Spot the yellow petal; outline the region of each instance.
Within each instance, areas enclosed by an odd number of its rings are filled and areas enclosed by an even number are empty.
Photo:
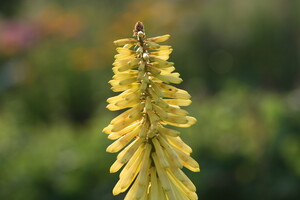
[[[145,107],[146,111],[148,111],[152,110],[152,106],[151,97],[148,96],[146,99]]]
[[[164,152],[161,145],[156,138],[153,138],[152,141],[154,145],[155,149],[155,151],[160,162],[163,168],[169,168],[170,166],[167,160]]]
[[[163,188],[164,188],[165,191],[169,191],[170,189],[170,185],[169,180],[166,173],[165,169],[163,168],[162,167],[156,153],[154,151],[152,154],[152,158],[154,162],[157,172],[158,176]]]
[[[178,84],[182,82],[183,80],[180,78],[176,76],[180,75],[177,73],[173,73],[169,75],[162,75],[160,74],[155,77],[161,80],[166,83],[171,83]]]
[[[133,71],[135,72],[126,73],[128,72],[121,72],[117,74],[116,73],[113,77],[114,80],[122,80],[135,77],[137,76],[137,71]]]
[[[190,99],[191,97],[189,93],[184,90],[180,90],[178,89],[175,93],[166,91],[165,90],[163,91],[164,97],[172,98],[181,99]]]
[[[168,50],[173,48],[169,45],[160,45],[159,49],[157,50]]]
[[[168,136],[166,137],[170,144],[180,150],[184,152],[189,155],[191,152],[192,154],[192,150],[191,147],[190,147],[185,143],[182,141],[180,137],[172,137]]]
[[[176,137],[180,135],[180,132],[175,130],[163,127],[159,127],[158,130],[159,133],[165,135],[173,137]]]
[[[164,148],[163,150],[168,154],[171,159],[170,158],[171,162],[169,164],[172,166],[180,168],[184,167],[183,166],[183,164],[181,160],[177,154],[174,150],[174,148],[170,146],[170,145],[163,137],[159,135],[158,137],[157,135],[157,138],[160,143]]]
[[[162,50],[158,49],[160,50],[153,52],[150,53],[150,55],[158,56],[157,57],[164,60],[168,60],[169,59],[169,55],[172,53],[173,49],[171,48]]]
[[[157,153],[152,153],[152,157],[156,167],[159,178],[166,193],[170,200],[171,199],[177,200],[177,199],[176,195],[175,195],[173,190],[169,179],[167,174],[166,169],[162,168],[162,167],[159,161],[160,161],[156,154]]]
[[[185,124],[189,122],[187,116],[179,116],[171,114],[170,115],[169,113],[167,118],[162,118],[164,121],[168,123],[169,122],[179,124]]]
[[[119,68],[125,66],[126,64],[127,66],[129,62],[133,60],[132,58],[127,58],[129,59],[116,60],[114,61],[113,66],[114,66],[119,69]]]
[[[117,132],[125,128],[138,120],[141,121],[142,113],[137,113],[137,115],[133,117],[129,117],[125,118],[121,121],[119,123],[113,124],[113,128],[110,130],[113,132]]]
[[[119,131],[117,132],[111,132],[108,137],[108,139],[113,140],[115,140],[130,132],[136,128],[136,127],[140,125],[140,124],[139,120],[138,122],[136,122]],[[112,124],[111,127],[113,128]]]
[[[166,108],[161,108],[163,109],[167,112],[175,115],[182,116],[187,116],[188,112],[187,111],[182,109],[178,106],[172,105],[170,105]]]
[[[141,59],[139,58],[136,58],[132,59],[126,63],[125,62],[122,66],[121,65],[118,69],[119,72],[123,72],[132,68],[138,67],[138,64]]]
[[[110,104],[106,106],[106,108],[112,111],[121,110],[127,108],[133,107],[137,104],[139,103],[138,99],[133,100],[135,101],[131,101],[121,100],[114,104]]]
[[[168,119],[168,113],[166,112],[160,107],[154,104],[153,105],[154,110],[161,119]]]
[[[129,49],[125,48],[118,47],[117,49],[116,47],[117,52],[120,54],[126,55],[130,55],[135,54],[135,52]]]
[[[175,70],[175,67],[174,66],[170,66],[166,68],[162,68],[161,70],[161,74],[164,75],[168,75]]]
[[[152,67],[151,64],[148,68],[148,71],[153,75],[157,75],[161,73],[161,70],[160,70],[155,67]]]
[[[140,138],[146,138],[148,130],[149,130],[149,121],[147,120],[145,120],[141,128],[139,135]]]
[[[154,42],[149,41],[145,41],[146,45],[148,45],[150,49],[156,49],[160,48],[160,45]]]
[[[154,82],[151,80],[150,81],[151,87],[155,94],[157,94],[157,96],[161,97],[165,96],[164,95],[160,87],[158,87],[158,85]]]
[[[113,127],[114,126],[110,124],[101,131],[107,134],[110,134]]]
[[[157,182],[158,186],[158,194],[159,198],[157,199],[162,200],[170,200],[168,199],[167,198],[167,197],[165,193],[161,184],[161,182],[158,178]]]
[[[131,108],[127,110],[113,119],[110,123],[110,124],[114,125],[119,123],[128,117],[129,118],[131,118],[142,111],[143,107],[144,107],[142,103],[141,105],[140,103]]]
[[[124,199],[125,200],[135,200],[135,194],[137,186],[137,182],[136,180],[126,195]]]
[[[112,153],[118,152],[119,151],[125,146],[136,136],[137,136],[140,129],[140,127],[136,127],[134,130],[128,133],[117,140],[107,147],[106,151]]]
[[[174,175],[176,178],[177,179],[185,185],[191,192],[195,192],[196,191],[196,187],[195,186],[192,182],[181,169],[172,167],[168,169],[168,171],[169,173]]]
[[[114,173],[118,171],[121,167],[131,159],[134,154],[139,148],[143,148],[142,142],[144,141],[141,139],[137,139],[134,141],[123,150],[119,154],[116,161],[113,164],[110,169],[110,173]]]
[[[119,84],[120,85],[127,85],[137,81],[137,78],[136,77],[132,77],[132,78],[125,79],[120,81]]]
[[[178,127],[189,127],[193,125],[194,123],[195,125],[196,119],[194,117],[186,116],[186,117],[188,121],[186,124],[181,124],[169,122],[165,121],[167,124]]]
[[[141,166],[139,174],[140,178],[141,177],[138,181],[138,186],[136,194],[136,199],[140,199],[144,193],[148,185],[149,181],[149,169],[151,162],[150,154],[152,147],[152,145],[148,143],[145,148],[145,152]]]
[[[152,110],[148,110],[147,113],[150,120],[151,124],[155,124],[160,121],[160,119]]]
[[[156,43],[163,42],[169,39],[170,37],[170,35],[168,34],[160,36],[149,38],[145,41],[155,42]]]
[[[165,64],[164,65],[158,62],[152,62],[147,64],[148,66],[157,68],[161,70],[161,71],[166,70],[171,67],[174,65],[170,65],[175,63],[170,63],[168,62]]]
[[[115,92],[119,92],[123,91],[137,87],[140,87],[140,83],[133,83],[129,85],[121,85],[123,86],[119,85],[114,85],[111,89]]]
[[[157,103],[163,100],[154,92],[153,88],[148,88],[148,90],[147,90],[151,96],[152,99]]]
[[[156,171],[155,167],[152,167],[150,171],[151,173],[151,182],[150,195],[150,199],[148,200],[159,200],[159,196],[158,185]]]
[[[157,58],[159,57],[153,55],[149,55],[150,60],[156,62],[158,62],[159,65],[162,65],[160,66],[164,68],[166,67],[170,67],[174,65],[174,64],[173,62],[169,62],[160,58]]]
[[[189,100],[183,99],[164,99],[165,102],[172,105],[182,106],[186,106],[190,105],[192,101],[188,99]]]
[[[113,57],[117,60],[121,60],[134,59],[135,57],[135,55],[127,55],[121,54],[117,54]]]
[[[126,44],[133,44],[137,43],[137,40],[133,38],[124,38],[126,39],[121,39],[114,41],[114,44],[117,46],[122,46]]]
[[[134,164],[137,160],[141,160],[142,157],[144,152],[145,147],[145,143],[142,143],[140,147],[134,154],[127,163],[125,167],[122,170],[119,176],[120,178],[124,178],[128,171]]]
[[[124,171],[124,172],[121,177],[120,175],[121,185],[122,191],[124,191],[128,189],[128,188],[131,184],[139,172],[141,167],[141,164],[143,160],[143,158],[145,154],[145,148],[144,150],[131,166],[130,166],[128,170]]]
[[[183,152],[182,151],[175,148],[175,151],[178,155],[182,161],[184,166],[194,172],[199,172],[200,170],[199,164],[191,157],[187,154]]]
[[[170,171],[167,172],[168,176],[170,179],[171,184],[175,194],[176,194],[177,198],[178,196],[180,200],[196,200],[198,199],[196,193],[192,191],[189,190],[182,182],[178,180],[176,176],[173,175],[175,174],[169,173]]]

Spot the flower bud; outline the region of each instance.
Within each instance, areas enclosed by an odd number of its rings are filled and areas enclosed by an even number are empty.
[[[145,61],[149,61],[149,54],[147,53],[143,53],[143,58]]]

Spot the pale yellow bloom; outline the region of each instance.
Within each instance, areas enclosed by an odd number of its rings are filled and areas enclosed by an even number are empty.
[[[113,190],[113,194],[116,195],[129,190],[124,200],[197,200],[196,188],[187,176],[182,172],[181,168],[185,167],[194,172],[200,172],[199,164],[190,156],[192,149],[185,143],[181,140],[179,131],[164,126],[169,125],[179,127],[189,127],[197,121],[194,117],[188,116],[188,112],[179,107],[191,105],[190,93],[169,84],[177,84],[182,82],[179,73],[175,72],[174,63],[167,61],[173,49],[169,46],[157,44],[169,39],[170,35],[147,38],[144,32],[144,26],[140,21],[135,26],[133,38],[120,39],[114,42],[117,47],[118,54],[116,55],[113,69],[114,75],[110,83],[114,92],[123,92],[118,95],[107,99],[108,104],[107,108],[112,111],[128,109],[121,114],[115,117],[103,131],[108,135],[108,139],[115,140],[112,144],[107,147],[107,152],[115,153],[121,151],[118,155],[116,160],[110,168],[110,172],[114,173],[123,168],[120,174],[120,178]]]

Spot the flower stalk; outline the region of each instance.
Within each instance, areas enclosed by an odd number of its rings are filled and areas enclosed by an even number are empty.
[[[181,169],[184,167],[194,172],[200,172],[199,164],[190,156],[192,149],[185,143],[181,140],[179,131],[169,128],[168,125],[178,127],[189,127],[197,121],[194,117],[188,116],[188,112],[180,108],[180,106],[188,106],[191,102],[189,93],[184,90],[175,87],[169,84],[178,84],[182,82],[180,74],[175,72],[174,63],[167,61],[172,50],[171,46],[158,44],[169,39],[170,35],[166,35],[150,38],[146,38],[144,26],[141,22],[137,22],[133,31],[133,38],[122,39],[114,41],[118,53],[115,57],[115,61],[113,67],[114,76],[110,83],[114,92],[123,92],[118,95],[107,99],[108,104],[107,108],[112,111],[128,109],[112,120],[108,126],[102,130],[104,133],[108,134],[108,138],[115,141],[107,148],[107,152],[114,153],[121,151],[118,155],[116,160],[110,168],[110,172],[114,173],[123,168],[120,174],[119,179],[113,190],[113,194],[117,195],[128,190],[125,200],[197,200],[196,187]]]

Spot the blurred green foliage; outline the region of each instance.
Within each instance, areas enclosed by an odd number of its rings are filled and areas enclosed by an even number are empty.
[[[300,2],[296,1],[265,0],[243,1],[238,0],[216,1],[192,0],[187,2],[180,0],[112,1],[52,0],[54,1],[24,0],[22,1],[4,1],[0,3],[0,199],[18,200],[53,199],[122,199],[122,195],[113,198],[111,191],[117,179],[118,174],[109,174],[109,167],[116,157],[105,152],[106,147],[110,142],[100,130],[117,114],[105,109],[106,99],[114,94],[110,91],[107,83],[112,76],[111,67],[114,53],[113,40],[130,36],[132,27],[137,20],[143,20],[146,26],[146,33],[152,36],[168,33],[172,36],[169,42],[174,49],[171,59],[184,80],[182,87],[191,93],[194,102],[188,109],[199,121],[191,129],[182,130],[182,136],[193,149],[193,155],[203,168],[198,174],[187,172],[196,185],[201,199],[252,199],[293,200],[300,196],[300,89],[299,46]]]

